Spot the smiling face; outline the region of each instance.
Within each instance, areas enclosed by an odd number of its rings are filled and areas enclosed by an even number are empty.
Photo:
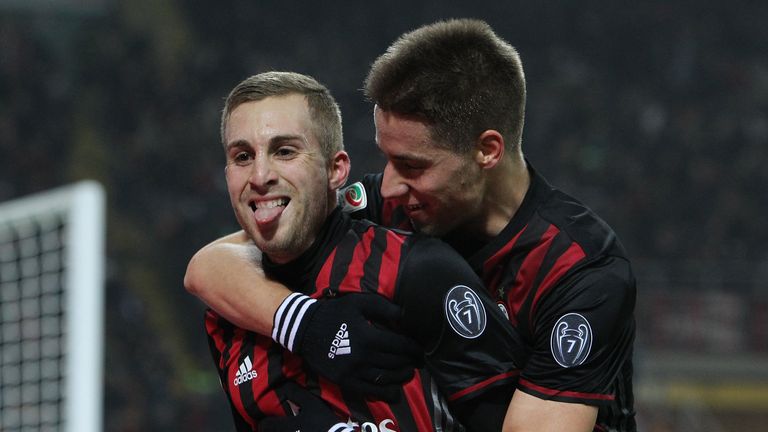
[[[427,123],[414,118],[382,110],[376,107],[374,113],[377,144],[387,159],[381,190],[382,196],[387,199],[394,199],[402,206],[415,227],[420,231],[433,236],[442,236],[473,219],[481,212],[483,177],[471,154],[461,154],[438,146],[433,142]]]
[[[340,186],[335,172],[322,153],[320,145],[316,137],[305,97],[298,94],[289,94],[240,104],[232,111],[223,130],[226,156],[226,177],[230,200],[239,223],[260,249],[276,262],[283,263],[296,258],[312,244],[326,217],[332,211],[335,200],[335,189]],[[338,152],[334,159],[341,154],[348,165],[345,152]]]

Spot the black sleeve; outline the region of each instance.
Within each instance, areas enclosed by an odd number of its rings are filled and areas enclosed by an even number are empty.
[[[395,300],[403,309],[403,329],[425,347],[426,354],[425,363],[454,411],[470,430],[490,430],[488,425],[501,425],[521,368],[527,357],[525,344],[467,263],[454,251],[439,240],[419,236],[414,241],[401,271],[401,279]]]
[[[615,396],[617,377],[627,375],[627,362],[631,360],[635,331],[634,311],[636,296],[636,287],[630,264],[623,258],[605,257],[581,268],[562,281],[540,300],[535,321],[534,336],[530,360],[521,374],[521,390],[540,398],[567,402],[600,405],[610,404]],[[563,354],[568,352],[571,345],[581,348],[571,350],[582,354],[576,356]],[[579,334],[578,338],[571,337],[567,334]],[[567,347],[563,341],[571,341]]]

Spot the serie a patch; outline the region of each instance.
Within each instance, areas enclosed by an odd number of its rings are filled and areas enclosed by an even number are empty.
[[[357,182],[341,189],[337,193],[337,197],[338,203],[344,212],[349,213],[364,209],[367,205],[367,197],[365,189],[361,182]]]
[[[479,337],[485,330],[487,319],[485,308],[479,297],[473,290],[461,284],[450,289],[445,297],[444,304],[446,317],[450,326],[456,333],[465,338],[472,339]]]
[[[592,344],[593,336],[592,330],[588,320],[578,313],[568,313],[559,318],[553,327],[551,335],[551,350],[553,357],[558,364],[565,368],[574,367],[582,364],[587,358],[590,353]]]

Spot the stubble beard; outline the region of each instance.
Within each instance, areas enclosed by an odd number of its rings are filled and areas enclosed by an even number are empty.
[[[268,237],[262,236],[257,226],[253,228],[258,237],[251,236],[261,251],[276,263],[285,263],[296,259],[312,245],[325,220],[326,215],[321,208],[309,207],[301,214],[294,215],[289,223],[279,224],[278,228]]]

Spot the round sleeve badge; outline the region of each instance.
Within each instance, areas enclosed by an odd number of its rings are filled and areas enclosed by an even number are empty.
[[[485,308],[477,294],[467,286],[459,285],[450,289],[445,297],[445,312],[448,322],[453,330],[462,337],[469,339],[473,339],[479,336],[484,332],[487,320]]]
[[[588,356],[591,350],[593,336],[591,327],[588,321],[581,315],[577,313],[569,313],[562,316],[554,325],[551,335],[551,350],[553,357],[559,365],[565,368],[574,367],[582,364]]]
[[[357,211],[366,208],[367,204],[367,198],[365,189],[362,182],[356,182],[337,191],[337,197],[338,203],[344,212],[349,213]]]

